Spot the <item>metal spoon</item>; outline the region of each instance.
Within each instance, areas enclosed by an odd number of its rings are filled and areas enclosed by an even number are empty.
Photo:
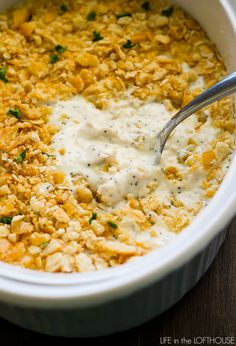
[[[233,72],[198,96],[171,118],[157,136],[156,146],[155,144],[154,150],[156,154],[156,159],[155,163],[158,164],[160,163],[161,155],[164,149],[167,140],[169,136],[176,127],[184,120],[199,110],[218,100],[219,100],[236,92],[236,72]]]

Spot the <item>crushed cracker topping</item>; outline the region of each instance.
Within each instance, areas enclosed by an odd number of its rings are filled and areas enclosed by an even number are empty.
[[[72,191],[63,174],[55,170],[56,159],[51,147],[52,139],[58,130],[49,122],[52,101],[67,99],[80,93],[99,108],[106,109],[108,99],[118,98],[126,91],[132,89],[132,96],[142,100],[153,100],[164,103],[169,110],[179,109],[194,98],[201,90],[192,90],[188,86],[200,76],[204,78],[207,87],[218,81],[225,73],[224,64],[215,47],[196,21],[176,6],[171,6],[165,0],[153,1],[86,1],[75,0],[60,4],[55,0],[29,1],[0,16],[1,45],[0,53],[0,260],[34,270],[69,273],[99,270],[125,263],[131,259],[144,255],[155,248],[150,240],[145,239],[144,233],[157,221],[176,234],[188,225],[203,206],[202,200],[191,208],[181,202],[177,195],[172,197],[170,205],[150,195],[142,199],[128,198],[127,207],[120,210],[106,210],[83,177],[75,177],[76,190]],[[213,198],[224,176],[222,166],[234,149],[234,123],[232,98],[226,98],[209,107],[212,125],[219,130],[217,138],[213,140],[209,149],[200,155],[195,151],[196,143],[192,139],[184,152],[178,152],[178,167],[164,167],[163,174],[177,190],[181,190],[181,182],[184,178],[180,168],[182,164],[191,171],[201,169],[206,173],[200,184],[206,198]],[[206,114],[199,112],[196,132],[207,120]],[[192,68],[186,72],[181,66],[186,63]],[[153,230],[149,236],[157,236]],[[60,152],[63,156],[65,152],[62,147]],[[127,229],[132,225],[131,232]]]

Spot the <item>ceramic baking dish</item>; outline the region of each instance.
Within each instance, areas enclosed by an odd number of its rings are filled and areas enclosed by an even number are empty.
[[[89,337],[113,333],[133,327],[143,323],[163,312],[183,297],[186,292],[192,288],[209,268],[225,238],[227,226],[236,212],[236,192],[235,185],[236,159],[235,157],[229,171],[218,192],[209,205],[195,220],[190,226],[171,242],[160,249],[146,256],[128,264],[101,272],[81,274],[53,274],[36,272],[0,263],[0,316],[20,326],[47,334],[71,337],[79,336],[84,337]],[[229,71],[236,70],[236,11],[235,0],[175,0],[198,20],[218,47],[224,58]],[[0,0],[0,10],[18,1]]]

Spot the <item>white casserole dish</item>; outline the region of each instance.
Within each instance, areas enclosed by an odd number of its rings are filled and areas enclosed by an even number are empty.
[[[236,158],[234,158],[230,169],[220,189],[209,205],[195,220],[191,225],[170,243],[164,246],[159,250],[128,264],[101,272],[82,274],[52,274],[35,272],[0,263],[0,316],[25,328],[52,335],[72,337],[78,336],[87,337],[109,334],[130,328],[143,323],[166,310],[175,303],[190,289],[195,285],[211,264],[224,240],[227,226],[236,212],[236,195],[235,182]],[[233,12],[234,0],[175,0],[179,4],[195,17],[206,30],[211,39],[216,43],[224,59],[229,71],[236,70],[236,52],[234,48],[236,43],[236,7]],[[14,0],[9,1],[0,0],[0,10],[18,1]]]

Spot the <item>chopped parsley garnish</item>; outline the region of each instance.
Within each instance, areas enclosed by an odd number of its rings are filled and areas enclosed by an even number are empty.
[[[58,46],[54,46],[56,47],[54,48],[56,52],[60,53],[64,53],[67,49],[66,47],[60,45],[56,45]]]
[[[170,17],[172,15],[173,11],[173,7],[170,7],[166,9],[163,9],[161,13],[163,13],[161,14],[167,17]]]
[[[93,37],[92,41],[94,42],[102,40],[103,38],[99,32],[95,31],[93,31]]]
[[[0,223],[10,225],[12,221],[13,217],[4,217],[0,218]]]
[[[116,16],[117,19],[124,17],[132,17],[132,14],[129,12],[126,12],[118,14]]]
[[[47,156],[48,157],[54,157],[56,155],[49,154],[45,152],[42,152],[42,154]]]
[[[118,228],[117,224],[113,223],[115,222],[109,221],[107,222],[110,227],[114,229],[117,229]]]
[[[0,80],[1,80],[6,83],[8,83],[9,82],[7,78],[6,79],[6,74],[7,70],[6,67],[0,67]]]
[[[150,3],[147,1],[142,4],[142,8],[147,11],[151,10],[150,9]]]
[[[47,247],[49,243],[48,242],[44,242],[40,244],[40,247],[43,248]]]
[[[129,49],[135,46],[135,44],[133,44],[131,40],[126,40],[128,41],[124,44],[123,45],[122,47],[126,49]]]
[[[87,20],[90,21],[94,21],[96,19],[97,13],[95,11],[91,11],[87,16]]]
[[[60,59],[58,55],[51,55],[50,58],[50,63],[53,64],[54,64],[60,60],[58,59]]]
[[[17,162],[19,163],[23,163],[23,161],[24,161],[26,157],[26,152],[28,151],[25,150],[24,149],[16,159]]]
[[[64,2],[60,7],[61,12],[63,12],[64,13],[68,11],[68,7]]]
[[[94,212],[89,220],[89,224],[92,224],[93,221],[97,219],[97,214],[95,213]]]
[[[16,119],[21,120],[21,116],[22,116],[20,109],[16,108],[12,109],[9,109],[9,112],[8,110],[7,114],[15,117]]]

